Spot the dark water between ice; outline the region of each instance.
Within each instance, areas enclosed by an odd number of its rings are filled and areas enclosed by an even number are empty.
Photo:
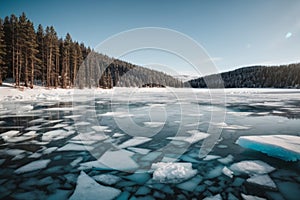
[[[300,94],[287,92],[278,94],[270,92],[255,94],[227,94],[225,125],[220,139],[209,154],[219,156],[223,158],[229,155],[233,155],[233,161],[224,164],[215,159],[207,161],[200,159],[198,156],[203,140],[188,146],[182,141],[176,141],[172,144],[168,137],[174,137],[180,127],[185,131],[197,130],[201,132],[207,132],[210,121],[212,108],[218,110],[222,105],[211,105],[207,95],[201,93],[197,94],[198,99],[186,99],[179,101],[171,95],[160,92],[141,93],[139,97],[128,102],[121,97],[111,101],[109,97],[96,97],[92,104],[85,101],[72,102],[65,99],[61,101],[36,100],[31,102],[15,102],[7,101],[1,102],[0,129],[0,199],[68,199],[73,193],[77,184],[77,178],[82,170],[90,177],[102,174],[111,174],[120,178],[116,183],[110,184],[97,180],[102,185],[112,187],[121,191],[119,199],[133,199],[137,198],[154,199],[201,199],[219,194],[224,199],[242,199],[241,194],[253,195],[268,199],[297,199],[300,195],[300,162],[288,162],[268,156],[259,152],[243,148],[234,143],[241,135],[273,135],[280,134],[300,136]],[[96,145],[86,141],[85,146],[96,148],[100,157],[105,151],[121,144],[135,136],[144,136],[148,133],[139,133],[137,129],[129,127],[120,129],[120,125],[115,123],[129,118],[140,127],[146,126],[156,131],[147,142],[132,147],[137,148],[133,158],[143,171],[137,177],[129,170],[123,170],[92,168],[81,168],[81,164],[95,160],[95,150],[91,152],[85,149],[75,149],[79,146],[71,146],[66,151],[62,148],[68,144],[83,144],[74,139],[80,131],[83,138],[86,131],[88,138],[90,133],[105,135],[105,139],[98,141]],[[250,177],[246,174],[230,178],[223,174],[221,168],[243,160],[261,160],[277,169],[269,175],[276,185],[277,190],[251,184],[245,180]],[[147,171],[152,163],[161,161],[165,157],[176,158],[176,162],[187,162],[192,163],[192,167],[197,170],[197,175],[191,179],[185,180],[185,184],[173,183],[162,183],[152,180],[152,171]],[[18,169],[28,164],[40,160],[50,161],[44,166],[18,173]],[[93,129],[95,118],[96,113],[98,123],[104,131]],[[141,149],[147,150],[147,154],[136,153]],[[126,147],[126,151],[134,151],[130,147]],[[184,115],[184,124],[182,124],[182,115]],[[123,113],[128,108],[128,113]],[[151,156],[146,156],[152,152]],[[181,108],[185,109],[184,113]]]

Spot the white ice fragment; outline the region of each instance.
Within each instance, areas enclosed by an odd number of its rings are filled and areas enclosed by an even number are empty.
[[[70,198],[68,199],[71,200],[81,200],[83,199],[88,200],[92,200],[101,198],[101,200],[110,200],[116,198],[121,192],[120,190],[115,188],[104,186],[99,184],[85,173],[86,172],[81,171],[77,181],[77,185],[74,192]]]
[[[65,138],[74,133],[75,132],[71,131],[68,132],[62,129],[56,129],[58,130],[49,131],[43,134],[42,137],[42,141],[46,141],[59,140]]]
[[[150,127],[154,128],[161,127],[166,123],[164,122],[144,122],[144,125]]]
[[[34,153],[27,157],[30,158],[39,158],[43,155],[40,153],[36,152]]]
[[[11,130],[12,131],[8,131],[1,134],[0,135],[4,140],[6,140],[19,134],[19,131]]]
[[[295,161],[300,160],[300,137],[298,136],[286,135],[268,135],[264,136],[243,136],[239,138],[236,142],[236,143],[245,148],[247,148],[262,152],[267,154],[270,156],[276,157],[282,159],[286,161]]]
[[[43,154],[49,154],[53,152],[59,148],[57,147],[52,147],[45,149],[43,152]]]
[[[16,171],[15,169],[15,173],[19,174],[33,171],[42,169],[47,167],[47,166],[50,162],[50,160],[48,159],[46,160],[40,160],[34,161],[17,169]]]
[[[94,148],[91,146],[89,146],[85,145],[85,146],[77,144],[76,144],[71,143],[67,144],[64,146],[56,150],[59,151],[90,151]]]
[[[196,175],[197,171],[197,170],[192,169],[192,164],[190,163],[167,163],[159,162],[157,163],[153,163],[151,168],[154,169],[153,176],[153,180],[158,181],[162,183],[178,183],[188,179]]]
[[[99,162],[112,169],[121,170],[136,170],[138,167],[137,163],[132,159],[132,157],[134,154],[135,153],[122,149],[121,150],[113,151],[107,151],[99,158]]]
[[[92,126],[91,128],[96,131],[99,132],[103,131],[109,128],[108,126]]]
[[[207,161],[213,160],[221,158],[220,156],[216,155],[208,155],[202,160]]]
[[[107,185],[112,185],[116,183],[121,180],[121,178],[117,176],[110,174],[103,174],[94,176],[93,175],[93,179],[99,182],[103,183]]]
[[[78,165],[83,159],[82,157],[78,157],[78,158],[74,160],[69,164],[73,167],[74,167]]]
[[[247,179],[247,182],[258,185],[266,187],[271,189],[275,189],[277,188],[276,185],[272,179],[267,175],[257,175],[253,176]]]
[[[207,197],[206,197],[202,200],[222,200],[222,198],[220,194],[216,194],[218,195]]]
[[[262,161],[258,160],[249,160],[245,161],[242,161],[231,165],[230,168],[233,172],[239,174],[243,174],[243,173],[251,175],[260,174],[266,174],[271,172],[275,170],[275,168]]]
[[[242,193],[241,195],[244,200],[265,200],[267,199],[263,198],[255,196],[250,195],[246,195]]]
[[[233,178],[233,174],[234,174],[230,169],[225,166],[222,170],[222,173],[227,176],[231,178]]]
[[[129,147],[136,146],[140,145],[149,141],[153,139],[145,137],[144,137],[133,137],[133,138],[126,141],[119,145],[119,148],[125,148]]]
[[[227,157],[218,159],[219,162],[225,165],[230,163],[233,162],[234,157],[233,156],[229,154]]]
[[[76,125],[74,126],[86,126],[91,124],[88,122],[78,122],[74,124]]]
[[[121,137],[125,135],[126,134],[117,133],[115,133],[111,136],[114,137]]]
[[[148,154],[150,151],[149,149],[141,148],[132,147],[128,147],[127,149],[134,152],[144,155]]]
[[[202,140],[208,137],[209,135],[209,134],[202,132],[201,132],[197,130],[192,130],[187,132],[191,135],[189,136],[179,136],[171,137],[167,137],[167,139],[171,140],[175,140],[184,141],[190,143],[190,144],[197,143],[197,142]]]

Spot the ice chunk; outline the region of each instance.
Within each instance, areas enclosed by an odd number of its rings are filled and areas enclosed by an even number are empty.
[[[115,188],[104,186],[99,184],[85,173],[86,172],[81,171],[77,181],[77,185],[74,192],[70,198],[70,200],[83,200],[81,199],[90,200],[97,199],[101,198],[101,200],[110,200],[116,198],[121,192],[121,191]]]
[[[57,147],[52,147],[45,149],[43,152],[43,154],[49,154],[53,152],[59,148]]]
[[[150,127],[154,128],[161,127],[166,123],[164,122],[144,122],[144,125]]]
[[[271,178],[267,175],[257,175],[253,176],[247,179],[247,182],[258,185],[266,187],[271,189],[275,189],[277,188],[275,184]]]
[[[145,155],[149,153],[151,151],[149,149],[141,148],[130,147],[128,148],[127,149],[140,154]]]
[[[136,170],[138,167],[137,163],[131,158],[134,154],[135,153],[122,149],[121,150],[113,151],[107,151],[100,157],[99,162],[110,168],[118,170]]]
[[[167,163],[160,162],[156,163],[153,163],[151,168],[154,169],[153,175],[153,179],[162,183],[178,183],[188,179],[196,175],[197,171],[197,170],[192,169],[192,164],[190,163]]]
[[[275,170],[275,168],[262,161],[258,160],[249,160],[247,161],[243,161],[236,163],[232,164],[230,167],[231,170],[238,174],[242,174],[244,173],[252,175],[255,174],[266,174],[271,172]]]
[[[59,151],[90,151],[94,148],[91,146],[85,146],[87,145],[83,146],[83,145],[68,143],[70,144],[67,144],[64,146],[56,150]]]
[[[143,186],[139,188],[135,194],[138,195],[146,195],[150,193],[151,191],[151,189],[145,186]]]
[[[222,173],[227,176],[231,178],[233,178],[233,174],[234,174],[230,169],[225,166],[222,170]]]
[[[121,180],[121,178],[117,176],[110,174],[103,174],[94,176],[93,175],[93,179],[99,182],[103,183],[107,185],[112,185],[116,183]]]
[[[216,155],[208,155],[202,160],[207,161],[213,160],[221,158],[220,156]]]
[[[227,157],[218,159],[219,162],[225,165],[230,163],[233,162],[234,157],[233,156],[229,154]]]
[[[119,148],[125,148],[135,146],[137,146],[141,144],[145,143],[153,139],[145,137],[133,137],[133,138],[126,141],[119,145]]]
[[[4,140],[5,140],[9,138],[13,137],[19,134],[19,131],[12,130],[10,131],[5,132],[1,134],[0,135]]]
[[[298,136],[284,135],[268,135],[264,136],[243,136],[239,138],[236,142],[236,143],[245,148],[249,148],[258,151],[268,154],[270,156],[276,157],[282,159],[286,161],[295,161],[300,160],[300,137]]]
[[[184,182],[177,184],[177,187],[184,190],[191,192],[193,192],[198,185],[202,180],[202,177],[198,176],[197,176],[193,178],[185,182]]]
[[[75,132],[71,131],[68,132],[62,129],[56,129],[58,130],[49,131],[43,134],[42,136],[42,140],[45,141],[59,140],[69,136],[70,135],[74,133]]]
[[[70,191],[68,190],[63,190],[59,189],[55,191],[54,194],[49,195],[51,196],[48,196],[47,200],[54,200],[63,199],[67,199],[69,197],[70,193]]]
[[[187,132],[191,135],[189,136],[179,136],[171,137],[167,137],[167,139],[171,140],[175,140],[184,141],[190,143],[190,144],[197,143],[197,142],[202,140],[208,137],[209,135],[209,134],[202,132],[201,132],[197,130],[192,130]]]
[[[246,195],[242,193],[241,195],[244,200],[265,200],[267,199],[263,198],[255,196],[250,195]]]
[[[222,200],[222,198],[220,194],[217,194],[217,195],[204,198],[203,200]]]
[[[209,171],[206,175],[206,176],[208,179],[212,179],[218,177],[222,174],[223,166],[221,165],[218,166]]]
[[[16,171],[15,169],[15,173],[19,174],[33,171],[42,169],[47,167],[47,166],[50,162],[50,160],[48,159],[46,160],[40,160],[34,161],[17,169]]]
[[[109,128],[108,126],[92,126],[91,128],[96,131],[99,132],[103,131]]]
[[[126,134],[117,133],[115,133],[111,136],[114,137],[121,137],[125,135]]]

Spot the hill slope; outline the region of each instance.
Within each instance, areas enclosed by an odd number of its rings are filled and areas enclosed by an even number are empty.
[[[204,80],[212,80],[220,74],[224,82],[224,87],[227,88],[300,88],[300,63],[296,63],[298,64],[293,64],[277,66],[256,66],[240,68],[232,71],[226,72],[216,75],[211,75],[191,80],[185,83],[185,84],[190,86],[194,88],[206,88],[207,86]],[[219,85],[215,87],[220,87]]]

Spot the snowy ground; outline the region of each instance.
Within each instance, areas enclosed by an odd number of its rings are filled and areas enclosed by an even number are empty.
[[[40,88],[19,90],[6,83],[0,90],[0,199],[96,199],[101,195],[102,199],[193,199],[296,199],[300,194],[300,163],[295,159],[288,159],[299,155],[300,120],[300,91],[287,89],[228,89],[224,90],[157,88],[115,88],[111,90],[93,89],[80,90],[64,89],[50,89]],[[205,158],[199,157],[199,150],[206,141],[213,138],[216,143]],[[214,139],[209,131],[210,125],[216,130],[223,129],[221,136]],[[223,115],[224,111],[226,115],[225,121],[218,121]],[[214,112],[218,114],[214,116],[216,121],[211,121]]]

